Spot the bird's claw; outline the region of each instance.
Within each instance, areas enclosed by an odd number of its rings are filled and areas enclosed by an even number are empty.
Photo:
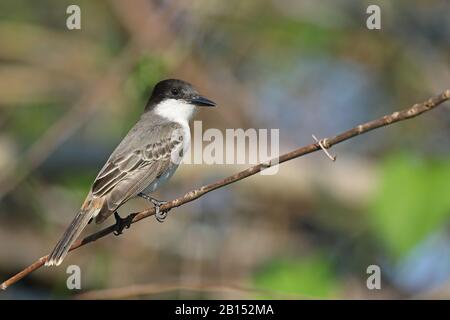
[[[126,229],[130,228],[132,222],[134,217],[136,214],[135,213],[133,214],[128,215],[126,218],[121,218],[117,211],[113,213],[116,220],[114,235],[118,236],[123,233],[123,230]]]
[[[154,198],[146,194],[142,193],[140,193],[139,196],[143,198],[152,203],[155,209],[155,217],[158,222],[163,223],[167,216],[167,214],[170,209],[162,210],[159,207],[167,203],[167,201],[161,201]]]
[[[155,199],[150,200],[153,204],[155,208],[155,217],[158,222],[162,223],[166,219],[168,211],[169,211],[168,209],[164,210],[162,210],[161,211],[160,206],[165,204],[168,202],[164,201],[159,201]]]

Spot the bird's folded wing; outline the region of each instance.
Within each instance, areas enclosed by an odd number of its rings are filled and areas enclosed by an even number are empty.
[[[93,184],[92,189],[92,197],[106,197],[106,202],[108,210],[100,212],[100,216],[97,217],[97,221],[102,221],[113,212],[122,204],[131,198],[136,196],[155,180],[168,170],[171,165],[176,165],[179,163],[174,163],[176,155],[183,152],[183,136],[181,127],[172,125],[153,128],[154,132],[146,139],[146,143],[139,147],[117,156],[113,154],[98,175]]]

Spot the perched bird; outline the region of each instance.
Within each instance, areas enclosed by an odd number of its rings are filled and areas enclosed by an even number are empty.
[[[117,209],[127,201],[138,196],[148,199],[154,206],[157,220],[162,222],[167,212],[162,212],[159,207],[166,202],[154,199],[149,195],[154,191],[165,181],[171,177],[177,168],[190,143],[190,134],[189,121],[198,106],[215,106],[215,103],[199,95],[192,85],[184,81],[173,79],[168,79],[157,83],[145,108],[139,120],[131,129],[114,151],[98,174],[80,210],[46,261],[46,266],[60,265],[72,245],[86,226],[94,219],[96,223],[101,223],[113,213],[116,218],[116,234],[120,234],[124,227],[129,227],[130,221],[126,222],[117,214]]]

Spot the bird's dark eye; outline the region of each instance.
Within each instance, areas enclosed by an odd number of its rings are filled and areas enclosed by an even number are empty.
[[[179,94],[179,90],[176,88],[172,88],[171,91],[172,95],[177,96]]]

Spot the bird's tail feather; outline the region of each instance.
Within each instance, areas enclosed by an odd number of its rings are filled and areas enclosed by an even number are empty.
[[[56,266],[60,265],[67,254],[72,245],[76,240],[79,236],[88,223],[100,210],[96,208],[90,208],[87,210],[81,210],[75,217],[72,222],[63,235],[52,252],[49,256],[45,264],[46,266],[50,266],[54,265]]]

